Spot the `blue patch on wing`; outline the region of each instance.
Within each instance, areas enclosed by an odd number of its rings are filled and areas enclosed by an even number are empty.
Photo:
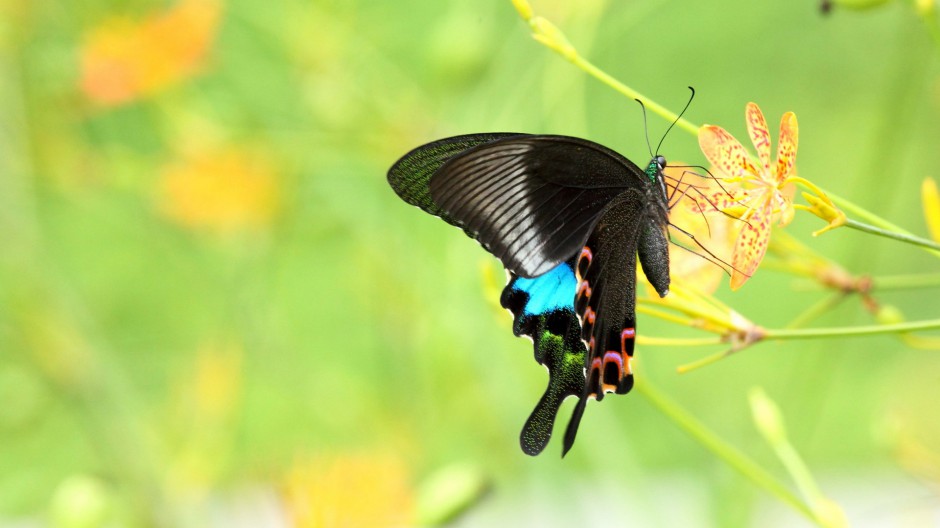
[[[524,307],[524,315],[537,315],[544,314],[557,309],[573,309],[577,281],[572,265],[567,262],[563,262],[551,270],[535,278],[526,278],[518,277],[513,285],[514,289],[520,290],[529,294],[528,301]]]

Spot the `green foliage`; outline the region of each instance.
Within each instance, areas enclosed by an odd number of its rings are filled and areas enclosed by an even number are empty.
[[[415,146],[452,133],[518,131],[586,136],[642,161],[649,157],[638,107],[538,44],[509,2],[387,2],[231,1],[218,5],[217,18],[171,19],[169,33],[154,20],[183,4],[149,1],[35,2],[15,0],[0,8],[0,381],[0,521],[47,519],[56,526],[225,526],[213,512],[253,519],[275,506],[298,525],[319,526],[306,509],[312,496],[341,512],[351,493],[373,497],[371,519],[448,519],[423,482],[454,481],[447,498],[475,524],[566,526],[596,521],[600,498],[605,519],[639,525],[759,525],[772,514],[784,525],[803,520],[791,510],[775,510],[692,438],[682,434],[657,404],[636,394],[589,404],[576,446],[563,462],[556,457],[560,433],[540,459],[519,452],[518,432],[548,381],[525,340],[516,339],[488,279],[498,264],[458,231],[401,203],[384,181],[390,163]],[[669,108],[681,107],[690,84],[699,92],[686,118],[693,123],[720,123],[742,138],[741,109],[748,100],[759,100],[769,115],[800,114],[800,176],[916,233],[922,233],[920,179],[936,172],[940,73],[932,10],[895,1],[860,14],[835,8],[827,17],[805,2],[703,2],[545,2],[533,4],[584,58]],[[783,483],[789,474],[755,428],[746,397],[751,386],[762,386],[786,421],[786,440],[849,519],[864,519],[874,506],[892,520],[928,491],[906,485],[910,473],[934,485],[940,477],[940,425],[935,416],[940,358],[889,336],[774,342],[680,377],[675,368],[720,349],[637,346],[637,374]],[[935,271],[936,259],[912,247],[842,229],[811,239],[820,222],[798,216],[788,231],[859,276]],[[792,277],[763,269],[740,293],[718,295],[738,312],[779,329],[818,300],[818,292],[795,290]],[[116,75],[134,66],[150,72],[125,101],[103,102],[117,77],[87,78],[83,65],[95,30],[129,45],[121,25],[146,43],[147,62],[121,55],[103,71]],[[901,307],[909,321],[937,317],[936,291],[919,288],[885,292],[879,300]],[[872,323],[859,302],[829,309],[815,321],[822,327]],[[670,159],[704,164],[693,137],[673,131],[663,145]],[[694,331],[641,315],[640,334],[694,338]],[[649,135],[657,140],[667,123],[651,118]],[[875,506],[851,494],[856,490],[881,498]]]

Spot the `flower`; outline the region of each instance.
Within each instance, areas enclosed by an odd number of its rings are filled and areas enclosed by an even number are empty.
[[[928,177],[923,181],[922,188],[922,200],[925,219],[931,238],[935,241],[940,242],[940,191],[938,191],[937,184],[932,178]]]
[[[410,526],[414,524],[415,502],[413,489],[407,467],[400,457],[367,450],[361,454],[349,453],[340,453],[333,455],[321,455],[310,460],[299,462],[287,475],[284,492],[285,505],[293,526],[300,528],[315,528],[337,526]]]
[[[755,165],[750,156],[738,140],[720,126],[706,125],[699,130],[699,147],[724,182],[740,184],[744,189],[711,196],[709,200],[714,208],[739,218],[743,221],[735,246],[732,261],[731,289],[738,289],[751,277],[760,263],[767,249],[772,225],[776,219],[782,227],[792,220],[794,212],[789,184],[791,177],[795,175],[795,164],[798,141],[798,127],[795,113],[788,112],[782,116],[776,162],[771,164],[771,142],[769,130],[760,108],[754,102],[746,105],[746,119],[749,135],[758,155],[759,165]]]
[[[190,155],[169,165],[163,170],[157,197],[158,207],[165,216],[177,223],[190,228],[205,230],[221,234],[269,227],[280,206],[280,181],[276,170],[267,157],[243,148],[229,146],[210,149]]]
[[[719,285],[729,261],[735,238],[738,220],[728,215],[715,215],[707,217],[702,213],[713,208],[709,205],[706,210],[702,201],[723,193],[714,179],[700,177],[687,169],[687,165],[681,162],[671,161],[664,171],[668,194],[672,197],[669,220],[673,227],[673,235],[682,241],[682,246],[670,245],[670,274],[673,281],[680,280],[706,294],[713,293]]]
[[[221,9],[219,0],[181,0],[178,5],[162,13],[152,15],[139,22],[123,17],[113,17],[102,22],[85,36],[80,53],[80,88],[90,100],[102,106],[115,106],[154,94],[194,74],[202,65],[216,33]]]

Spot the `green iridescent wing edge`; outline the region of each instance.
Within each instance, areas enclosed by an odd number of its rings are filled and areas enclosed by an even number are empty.
[[[446,162],[455,156],[475,147],[505,138],[526,135],[519,133],[479,133],[445,138],[417,147],[398,160],[390,169],[387,176],[388,182],[397,195],[407,203],[413,205],[434,216],[439,217],[448,223],[464,230],[466,234],[472,238],[476,238],[472,233],[466,230],[464,226],[435,203],[431,196],[430,179],[441,167]]]

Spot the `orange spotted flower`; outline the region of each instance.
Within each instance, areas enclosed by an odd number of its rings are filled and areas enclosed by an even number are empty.
[[[794,211],[790,194],[784,190],[795,175],[794,169],[798,142],[798,126],[794,112],[784,114],[781,121],[776,163],[771,163],[771,139],[767,124],[759,106],[749,102],[746,107],[746,117],[748,132],[757,152],[758,165],[736,138],[719,126],[705,125],[699,131],[699,145],[719,177],[726,182],[742,184],[743,190],[721,193],[709,197],[709,201],[718,209],[741,219],[742,227],[735,244],[732,260],[731,289],[738,289],[752,276],[767,250],[772,225],[776,219],[783,226],[792,220]]]

